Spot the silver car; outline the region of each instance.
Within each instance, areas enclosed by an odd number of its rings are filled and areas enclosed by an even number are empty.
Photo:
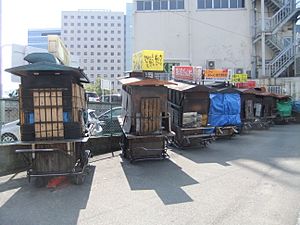
[[[20,139],[20,124],[19,120],[15,120],[15,121],[2,125],[0,133],[1,135],[1,142],[6,142],[4,143],[19,141]]]

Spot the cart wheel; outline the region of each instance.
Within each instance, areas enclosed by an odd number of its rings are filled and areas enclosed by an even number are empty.
[[[36,177],[35,181],[34,182],[34,186],[38,188],[42,188],[42,187],[46,186],[47,182],[47,179],[44,177]]]
[[[77,174],[79,175],[75,175],[74,178],[74,183],[77,185],[82,185],[84,183],[85,179],[85,175],[83,174]]]

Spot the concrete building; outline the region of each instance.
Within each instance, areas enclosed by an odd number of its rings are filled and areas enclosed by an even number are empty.
[[[299,11],[296,7],[295,0],[256,0],[252,1],[238,0],[147,0],[135,1],[134,20],[134,52],[146,49],[164,50],[166,63],[179,63],[183,65],[195,65],[204,67],[227,68],[237,71],[247,73],[252,77],[263,77],[267,76],[276,77],[286,75],[294,75],[296,62],[295,35],[294,29]]]
[[[28,30],[28,46],[30,46],[38,48],[48,49],[48,35],[56,35],[60,36],[61,34],[61,30],[57,28],[53,28],[55,29],[32,29]]]
[[[120,92],[121,87],[116,78],[123,76],[124,68],[124,12],[114,12],[102,10],[81,10],[77,11],[62,11],[62,38],[71,54],[77,57],[80,65],[85,71],[92,82],[98,77],[102,79],[110,80],[113,92]]]
[[[19,88],[20,81],[20,77],[13,75],[10,73],[3,71],[8,68],[24,65],[29,63],[24,60],[25,56],[31,53],[38,52],[49,52],[45,49],[37,48],[29,46],[25,46],[16,44],[12,44],[10,45],[5,45],[2,49],[2,54],[6,56],[2,58],[2,67],[1,71],[2,77],[2,82],[6,85],[4,86],[3,87],[3,93],[2,93],[4,97],[7,97],[9,93],[10,92]]]
[[[134,35],[133,24],[133,23],[134,3],[126,3],[126,7],[125,26],[125,71],[130,71],[131,69],[132,64],[133,46]]]

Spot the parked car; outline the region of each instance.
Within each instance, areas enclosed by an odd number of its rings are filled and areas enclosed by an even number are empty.
[[[88,102],[100,102],[100,97],[98,96],[96,92],[86,92],[86,97]]]
[[[117,133],[121,133],[122,131],[118,120],[118,116],[120,116],[122,112],[122,107],[115,107],[103,113],[98,117],[98,119],[103,130],[102,133],[104,134]]]
[[[20,140],[20,124],[19,120],[15,120],[15,121],[2,125],[1,130],[1,142],[6,142],[4,143],[13,142]]]
[[[122,100],[122,96],[119,94],[112,94],[110,95],[103,95],[100,97],[100,101],[102,102],[115,103],[120,103],[121,105]]]

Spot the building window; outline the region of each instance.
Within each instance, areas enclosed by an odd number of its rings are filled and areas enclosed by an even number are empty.
[[[81,26],[81,23],[77,23],[77,26]]]
[[[160,0],[154,0],[153,3],[153,10],[160,10],[161,6],[160,8]]]
[[[100,56],[101,54],[101,52],[97,52],[97,56]]]
[[[87,59],[82,60],[85,62],[83,63],[87,63]]]
[[[81,16],[77,16],[78,19],[81,19]]]
[[[142,1],[137,1],[137,10],[140,11],[144,10],[144,2]]]
[[[244,8],[245,6],[245,0],[197,0],[198,5],[198,9],[208,9],[229,8]]]
[[[97,63],[101,63],[101,60],[99,59],[97,59]]]
[[[65,19],[67,19],[69,17],[65,15],[64,18]]]
[[[111,74],[111,78],[114,78],[114,74]]]
[[[91,19],[94,19],[94,16],[91,16]]]
[[[101,67],[97,67],[97,70],[101,70]]]

